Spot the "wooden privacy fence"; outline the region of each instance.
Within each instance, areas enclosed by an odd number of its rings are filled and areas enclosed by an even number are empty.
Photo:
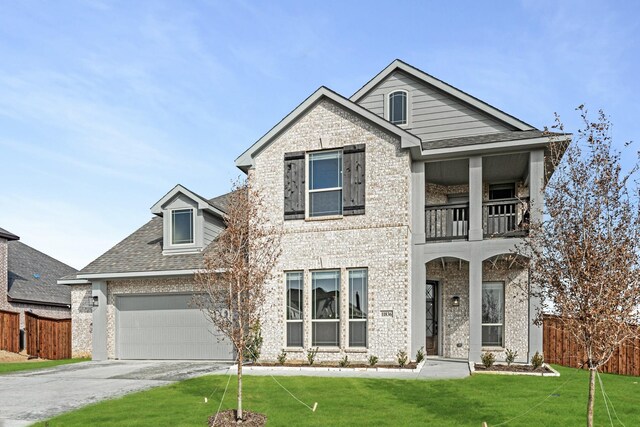
[[[578,346],[576,341],[564,327],[561,319],[556,316],[549,315],[545,315],[543,319],[543,347],[545,362],[571,367],[581,367],[586,360],[584,353]],[[640,376],[640,338],[628,341],[617,349],[607,363],[600,368],[600,372]]]
[[[0,310],[0,350],[4,350],[16,353],[20,351],[19,345],[20,326],[19,313],[10,312],[8,311]]]
[[[50,360],[71,358],[71,319],[55,319],[36,315],[32,313],[25,312],[26,351],[29,355]]]

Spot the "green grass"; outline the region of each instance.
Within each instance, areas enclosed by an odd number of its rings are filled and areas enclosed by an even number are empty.
[[[244,377],[244,409],[267,413],[269,426],[289,426],[294,425],[317,426],[403,425],[470,426],[478,427],[485,420],[490,426],[511,420],[507,426],[584,426],[588,378],[588,372],[559,367],[562,377],[549,378],[514,376],[481,375],[459,380],[435,380],[431,381],[348,378],[276,377],[279,381],[301,400],[311,406],[318,401],[318,407],[315,413],[296,401],[270,377]],[[205,426],[207,417],[216,411],[228,376],[208,376],[186,381],[90,406],[55,418],[39,425],[64,426],[108,425],[113,426]],[[602,374],[602,380],[620,419],[627,426],[640,425],[640,378]],[[597,392],[595,425],[609,425],[608,419],[600,390]],[[235,378],[232,377],[222,408],[235,408]],[[204,396],[210,396],[208,404],[204,403]]]
[[[62,360],[52,360],[36,362],[20,362],[4,363],[0,363],[0,375],[6,373],[19,371],[32,370],[51,367],[61,365],[83,362],[90,359],[64,359]]]

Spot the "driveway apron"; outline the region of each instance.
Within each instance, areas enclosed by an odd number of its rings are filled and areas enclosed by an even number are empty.
[[[92,403],[121,396],[129,393],[169,384],[173,382],[226,370],[229,365],[221,363],[196,361],[106,361],[102,362],[87,362],[60,366],[32,371],[24,371],[0,376],[0,427],[14,427],[25,426]]]

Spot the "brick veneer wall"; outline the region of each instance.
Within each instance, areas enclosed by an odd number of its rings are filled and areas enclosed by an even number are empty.
[[[86,285],[72,285],[71,296],[72,337],[72,357],[87,357],[91,355],[92,347],[92,286],[88,284]]]
[[[442,300],[441,309],[442,333],[439,338],[443,341],[443,356],[454,358],[468,358],[469,344],[469,310],[468,306],[469,296],[469,264],[465,262],[448,262],[443,269],[440,259],[427,263],[427,279],[439,280]],[[518,354],[518,361],[526,361],[528,349],[528,302],[527,297],[528,271],[517,267],[514,264],[510,270],[508,261],[498,261],[495,266],[486,260],[483,264],[483,281],[501,281],[505,283],[505,328],[504,332],[505,348],[516,350]],[[504,349],[487,348],[483,350],[495,352],[497,360],[504,360]],[[455,295],[460,296],[460,305],[456,307],[451,306],[451,298]]]
[[[8,310],[7,296],[8,286],[8,247],[7,240],[3,238],[0,238],[0,309]]]
[[[258,155],[250,177],[265,197],[265,210],[273,224],[283,226],[283,252],[273,281],[268,284],[268,298],[263,317],[263,359],[274,360],[285,344],[285,271],[304,271],[304,349],[311,347],[311,270],[339,269],[341,273],[341,301],[340,349],[321,349],[317,360],[336,360],[346,354],[353,360],[364,360],[370,353],[385,361],[393,360],[398,349],[409,350],[410,340],[410,208],[411,181],[409,153],[401,148],[398,140],[329,101],[323,101],[316,105]],[[338,148],[352,144],[366,144],[366,214],[321,220],[303,220],[283,221],[284,153],[289,152]],[[368,350],[347,349],[347,306],[348,283],[347,268],[368,268],[369,299]],[[305,357],[302,349],[288,352],[293,359]],[[393,310],[393,317],[381,317],[380,310]]]

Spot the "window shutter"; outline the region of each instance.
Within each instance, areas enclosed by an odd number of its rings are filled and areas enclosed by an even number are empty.
[[[285,153],[284,160],[284,220],[304,219],[305,215],[305,152],[293,152],[291,153]]]
[[[365,213],[365,144],[345,146],[343,150],[343,215],[360,215]]]

